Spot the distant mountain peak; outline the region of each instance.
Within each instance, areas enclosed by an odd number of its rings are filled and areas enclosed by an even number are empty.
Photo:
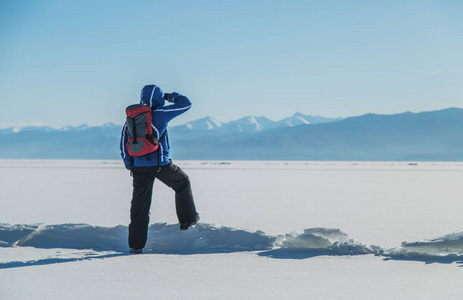
[[[295,118],[300,117],[302,117],[303,118],[307,116],[305,115],[304,114],[300,112],[296,112],[292,117],[297,117]]]
[[[87,124],[82,124],[78,126],[66,126],[60,129],[62,131],[82,131],[86,130],[90,128]],[[106,123],[100,127],[105,127],[109,126],[106,124],[112,124],[110,123]]]
[[[263,116],[255,117],[257,116],[247,116],[237,120],[224,124],[224,128],[225,128],[229,131],[249,132],[253,132],[262,130],[266,128],[274,122],[267,118]]]
[[[57,130],[48,126],[38,125],[19,125],[8,128],[0,130],[3,132],[9,132],[14,134],[26,131],[44,131],[46,132],[55,131]]]
[[[294,116],[288,117],[278,122],[279,126],[285,125],[287,127],[292,127],[302,125],[307,125],[311,123],[307,118],[307,116],[299,112],[298,112],[293,115]]]
[[[111,122],[106,122],[108,123],[104,123],[102,126],[103,128],[114,127],[112,126],[117,126],[117,125]]]
[[[187,123],[183,125],[180,125],[180,127],[183,127],[189,130],[213,130],[221,127],[222,123],[213,118],[209,116],[206,116],[206,117],[193,121]]]

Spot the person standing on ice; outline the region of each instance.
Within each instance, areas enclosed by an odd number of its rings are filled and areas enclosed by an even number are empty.
[[[154,152],[144,156],[134,157],[129,155],[127,148],[127,121],[124,126],[120,143],[121,153],[125,166],[133,175],[133,194],[130,211],[129,240],[130,253],[140,254],[146,243],[149,221],[149,214],[152,197],[153,184],[156,178],[174,190],[177,217],[180,223],[180,230],[185,230],[199,222],[199,215],[196,210],[189,178],[178,166],[174,165],[169,157],[170,148],[166,129],[169,121],[187,111],[191,106],[190,99],[178,93],[164,93],[157,85],[147,85],[142,88],[140,104],[149,106],[152,110],[152,123],[153,133],[159,141],[159,148]],[[173,104],[164,106],[166,100]]]

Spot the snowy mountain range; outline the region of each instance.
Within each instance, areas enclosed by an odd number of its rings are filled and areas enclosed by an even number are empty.
[[[299,113],[279,121],[273,121],[265,117],[250,116],[226,123],[208,117],[170,128],[169,133],[172,157],[176,159],[225,160],[422,160],[463,161],[463,108],[450,108],[445,110],[417,113],[406,112],[401,114],[387,115],[370,114],[343,119],[334,119],[309,116]],[[14,127],[0,130],[0,158],[16,158],[119,159],[119,139],[122,126],[108,123],[94,128],[84,125],[75,127],[69,126],[59,129],[44,126]]]
[[[83,124],[78,126],[72,127],[74,126],[66,126],[62,128],[58,129],[47,126],[42,126],[38,125],[34,126],[30,125],[20,125],[2,129],[0,129],[0,135],[6,135],[15,133],[32,131],[37,132],[74,132],[85,131],[92,128],[86,124]],[[119,126],[112,123],[106,123],[99,127],[104,128],[108,128],[114,126]]]
[[[197,159],[278,160],[423,160],[463,161],[463,109],[455,108],[450,108],[445,110],[417,113],[406,112],[401,114],[387,115],[370,114],[348,118],[336,121],[313,124],[305,124],[291,127],[283,126],[246,135],[212,134],[199,136],[193,134],[188,137],[172,134],[171,144],[175,146],[175,153],[179,159],[186,159],[193,156]]]
[[[295,113],[297,114],[279,121],[273,121],[263,116],[260,117],[252,116],[245,117],[228,123],[223,123],[209,116],[195,121],[193,121],[177,127],[180,129],[191,130],[214,130],[218,129],[230,131],[256,131],[281,127],[292,127],[305,124],[313,124],[340,120],[342,118],[328,118],[317,116],[311,116],[300,113]]]
[[[248,116],[227,123],[221,122],[209,116],[178,126],[173,127],[170,131],[179,137],[195,135],[213,135],[217,134],[221,135],[226,134],[244,134],[255,133],[278,128],[292,127],[307,124],[313,124],[337,121],[342,119],[340,118],[327,118],[319,116],[315,116],[305,115],[301,113],[297,113],[294,115],[278,121],[273,121],[263,116]]]

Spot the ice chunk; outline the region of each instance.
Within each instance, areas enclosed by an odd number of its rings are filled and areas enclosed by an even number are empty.
[[[403,242],[400,247],[387,250],[382,254],[395,258],[411,258],[409,259],[418,258],[463,258],[463,230],[458,232],[452,233],[444,236],[429,240],[424,240],[413,242]]]
[[[320,228],[312,228],[310,229],[305,229],[303,233],[291,233],[284,235],[278,237],[275,245],[280,247],[281,249],[302,250],[306,250],[316,252],[320,252],[338,254],[349,254],[353,255],[360,254],[378,254],[381,248],[377,246],[368,246],[351,238],[345,233],[338,229]]]

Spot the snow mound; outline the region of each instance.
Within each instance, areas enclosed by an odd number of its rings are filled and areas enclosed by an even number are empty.
[[[424,240],[413,242],[403,242],[401,247],[386,250],[381,254],[394,258],[406,258],[410,259],[417,258],[463,258],[463,230],[430,240]]]
[[[0,247],[8,247],[14,245],[18,240],[22,240],[34,232],[38,229],[39,225],[13,225],[2,223],[0,223]]]
[[[149,226],[148,237],[145,252],[186,254],[199,253],[215,253],[245,251],[261,251],[265,250],[281,252],[294,251],[301,253],[314,253],[332,255],[345,255],[378,254],[384,250],[377,246],[369,246],[353,239],[339,229],[319,228],[306,229],[301,233],[292,233],[276,236],[268,235],[261,231],[253,232],[230,227],[201,223],[185,231],[179,230],[178,224],[155,223]],[[128,247],[128,227],[121,225],[113,227],[103,227],[86,224],[28,225],[20,225],[0,224],[0,247],[11,247],[16,246],[42,248],[88,249],[120,251],[126,251]]]
[[[165,252],[180,253],[244,251],[271,249],[276,238],[259,231],[251,232],[230,227],[218,226],[207,224],[199,224],[186,231],[180,231],[178,224],[170,225],[163,223],[158,223],[150,226],[147,244],[145,250],[157,252]],[[0,224],[0,246],[4,247],[19,246],[26,246],[40,248],[60,248],[114,250],[122,249],[126,250],[128,246],[127,240],[128,232],[127,226],[103,227],[86,224],[73,224],[43,225],[37,226]]]
[[[170,225],[159,223],[150,226],[148,240],[146,248],[158,252],[211,252],[244,251],[263,250],[272,248],[276,237],[267,235],[261,231],[251,232],[234,228],[201,223],[185,231],[180,231],[177,225]]]
[[[275,245],[280,247],[280,249],[296,250],[300,251],[319,252],[346,255],[371,254],[379,254],[381,247],[372,245],[368,246],[365,244],[351,238],[345,233],[338,229],[318,228],[312,228],[310,229],[305,229],[303,233],[291,233],[284,235],[278,237]]]
[[[19,235],[21,225],[13,225],[18,228],[12,232],[8,226],[0,226],[0,240],[4,241],[4,235],[10,235],[10,246],[26,246],[40,248],[61,248],[84,249],[118,249],[127,247],[127,226],[105,227],[94,226],[86,224],[60,224],[56,225],[40,225],[32,231],[26,236]],[[11,241],[15,234],[18,234],[13,243]]]

